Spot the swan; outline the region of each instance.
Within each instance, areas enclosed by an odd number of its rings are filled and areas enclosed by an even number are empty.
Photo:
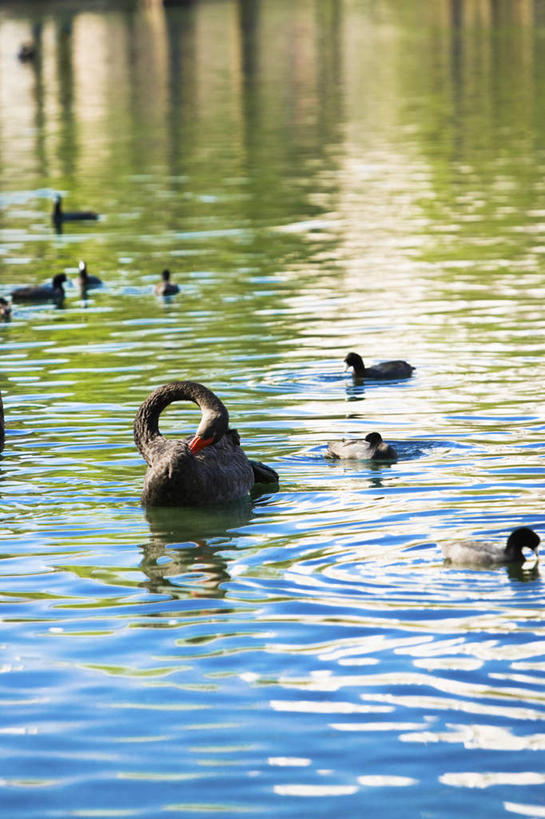
[[[11,292],[12,301],[27,301],[36,302],[52,300],[56,302],[62,302],[65,295],[63,285],[67,280],[66,273],[55,274],[52,280],[51,284],[25,286],[18,288]]]
[[[354,378],[359,379],[365,378],[374,379],[390,380],[407,378],[411,376],[415,368],[407,362],[402,360],[398,360],[386,361],[366,368],[360,354],[353,352],[347,354],[344,360],[347,369],[352,368]]]
[[[327,456],[334,458],[341,459],[378,460],[397,460],[397,452],[393,447],[385,443],[379,432],[373,432],[366,435],[364,440],[358,439],[335,441],[328,442]]]
[[[83,296],[86,294],[87,290],[100,287],[104,284],[99,277],[88,274],[86,263],[83,260],[79,262],[79,267],[78,280],[80,292]]]
[[[144,505],[159,506],[198,506],[229,501],[246,496],[255,482],[271,483],[279,481],[277,473],[263,464],[249,460],[241,448],[238,432],[228,426],[229,418],[227,409],[214,393],[199,383],[188,381],[179,381],[164,385],[153,391],[138,409],[134,423],[134,437],[136,445],[148,465],[141,500]],[[166,439],[160,433],[158,423],[160,414],[170,403],[181,400],[192,401],[200,407],[202,416],[195,435],[183,440]]]
[[[80,211],[64,212],[62,206],[62,197],[58,194],[54,200],[54,207],[51,218],[53,223],[58,226],[65,221],[97,220],[99,218],[97,213],[93,211]]]
[[[179,292],[179,287],[177,284],[170,282],[170,271],[166,268],[162,273],[162,278],[161,282],[157,283],[154,288],[154,293],[158,296],[168,296],[176,294]]]
[[[496,565],[506,563],[524,561],[523,546],[532,549],[537,555],[540,539],[536,532],[527,527],[521,527],[514,530],[510,535],[505,546],[497,542],[483,541],[463,541],[455,543],[447,543],[442,545],[442,552],[447,561],[452,563],[467,564],[478,566]]]
[[[11,305],[4,297],[0,297],[0,319],[6,321],[11,320]]]

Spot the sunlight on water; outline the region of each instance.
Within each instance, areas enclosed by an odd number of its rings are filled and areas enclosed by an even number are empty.
[[[0,814],[11,817],[208,815],[357,816],[544,816],[545,694],[543,582],[539,559],[487,569],[444,564],[440,545],[467,538],[505,543],[510,530],[525,524],[545,535],[543,435],[544,166],[542,109],[544,12],[539,3],[444,0],[435,4],[317,0],[164,4],[133,1],[107,4],[3,4],[0,14],[0,296],[65,271],[69,280],[63,305],[14,303],[11,321],[0,322],[6,438],[0,464],[2,515],[0,673],[4,752]],[[280,472],[279,489],[257,492],[225,507],[186,509],[140,507],[145,465],[134,445],[132,426],[137,407],[157,385],[185,378],[205,383],[223,399],[246,452]],[[376,429],[398,452],[397,462],[337,461],[325,457],[328,440],[363,437]],[[407,359],[417,368],[410,380],[360,382],[343,369],[347,352],[359,351],[368,366],[385,359]],[[177,404],[163,412],[160,430],[170,438],[193,433],[200,417],[195,405]],[[66,222],[57,234],[49,217],[56,192],[68,210],[96,208],[99,221]],[[80,258],[105,284],[82,298],[76,281]],[[165,300],[152,292],[166,266],[181,292]],[[33,61],[16,59],[21,42],[37,46]]]

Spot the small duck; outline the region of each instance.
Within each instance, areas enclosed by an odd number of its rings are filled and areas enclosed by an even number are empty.
[[[370,379],[393,380],[402,379],[410,377],[415,368],[407,362],[402,360],[398,360],[386,361],[366,368],[360,355],[354,352],[351,352],[343,359],[347,369],[352,368],[354,379]]]
[[[500,565],[506,563],[520,563],[524,561],[523,547],[529,547],[537,555],[540,539],[536,532],[527,527],[521,527],[514,530],[510,535],[505,546],[499,543],[487,541],[466,541],[443,544],[441,548],[444,558],[451,563],[481,566]]]
[[[34,60],[37,52],[37,49],[35,44],[31,42],[22,43],[18,51],[17,58],[22,62],[28,62]]]
[[[58,227],[65,221],[97,220],[99,217],[97,213],[93,211],[80,211],[64,212],[62,206],[62,197],[58,194],[54,200],[54,207],[51,218],[54,225]]]
[[[0,320],[7,321],[11,320],[11,305],[4,297],[0,297]]]
[[[393,447],[383,441],[379,432],[371,432],[363,440],[358,439],[335,441],[328,442],[327,456],[338,459],[350,459],[379,461],[397,459],[397,452]]]
[[[36,302],[49,301],[62,302],[65,295],[63,285],[67,280],[66,273],[55,274],[50,284],[20,287],[10,293],[13,301],[25,301]]]
[[[179,287],[177,284],[170,282],[170,271],[166,269],[162,271],[162,281],[156,284],[154,288],[154,293],[158,296],[168,296],[176,294],[179,292]]]
[[[86,264],[82,259],[79,263],[78,283],[81,295],[84,296],[89,289],[101,287],[103,284],[102,280],[98,277],[88,273]]]

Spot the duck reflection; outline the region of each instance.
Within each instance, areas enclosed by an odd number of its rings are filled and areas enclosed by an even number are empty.
[[[511,563],[504,567],[506,570],[510,580],[516,580],[522,582],[529,582],[534,581],[540,578],[539,564],[539,560],[528,560],[523,563]]]
[[[169,594],[174,597],[205,597],[223,598],[226,592],[222,585],[230,579],[227,559],[220,553],[234,544],[231,530],[247,523],[252,515],[253,500],[249,497],[234,503],[203,508],[181,508],[147,507],[145,511],[146,518],[150,526],[150,540],[143,548],[143,557],[140,567],[148,579],[140,585],[153,593]]]

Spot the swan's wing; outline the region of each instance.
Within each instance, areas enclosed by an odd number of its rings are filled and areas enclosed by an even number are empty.
[[[258,461],[250,460],[249,462],[252,468],[254,475],[254,479],[256,483],[277,483],[279,479],[278,473],[270,467]]]

